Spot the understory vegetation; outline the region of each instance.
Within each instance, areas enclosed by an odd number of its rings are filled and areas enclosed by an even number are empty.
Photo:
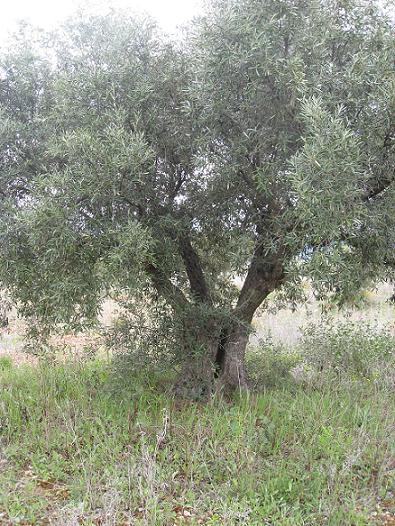
[[[394,337],[370,326],[360,326],[344,323],[332,328],[330,324],[310,327],[299,344],[291,349],[266,340],[248,352],[248,370],[254,389],[231,404],[218,397],[206,403],[177,400],[169,394],[170,376],[141,369],[133,372],[118,361],[98,356],[16,367],[9,358],[2,358],[0,365],[0,417],[1,427],[0,486],[0,524],[113,525],[248,525],[252,526],[347,525],[391,524],[395,505],[393,491],[395,480]]]

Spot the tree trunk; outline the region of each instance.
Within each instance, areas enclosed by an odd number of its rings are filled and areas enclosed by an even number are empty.
[[[4,328],[8,327],[9,323],[9,315],[11,308],[11,303],[6,293],[2,293],[1,295],[0,293],[0,328]]]
[[[220,324],[213,331],[213,327],[200,330],[200,334],[194,334],[194,344],[190,345],[190,339],[182,354],[186,358],[177,377],[175,385],[175,392],[178,396],[196,399],[209,398],[215,391],[230,397],[235,392],[248,391],[247,376],[245,366],[245,356],[250,330],[248,325],[241,323],[231,323],[226,332],[224,330],[220,335]]]
[[[221,347],[217,355],[217,367],[219,368],[217,389],[226,395],[230,395],[234,392],[238,391],[240,392],[248,390],[247,375],[245,365],[245,357],[246,349],[249,337],[250,328],[246,325],[241,323],[237,323],[231,329],[227,338],[220,342]]]
[[[180,348],[183,358],[183,362],[175,388],[176,394],[196,398],[209,397],[216,387],[225,394],[230,394],[236,391],[246,391],[248,387],[245,365],[245,355],[253,317],[256,310],[262,302],[282,281],[284,276],[283,259],[283,248],[269,256],[265,251],[265,245],[258,239],[248,271],[236,305],[227,320],[222,309],[216,309],[206,282],[199,256],[187,236],[179,236],[178,241],[181,254],[189,281],[192,300],[188,299],[180,288],[176,285],[154,265],[148,263],[147,270],[157,290],[173,308],[175,316],[180,323]]]
[[[219,326],[213,334],[204,329],[201,334],[195,337],[196,346],[190,347],[182,354],[187,357],[181,368],[175,384],[175,393],[179,396],[196,399],[209,398],[215,391],[230,397],[234,392],[248,391],[248,385],[245,364],[245,355],[250,329],[247,325],[240,323],[234,323],[225,334],[218,335]]]
[[[236,391],[247,391],[248,385],[245,364],[245,355],[253,317],[257,309],[272,291],[276,289],[282,282],[284,278],[283,255],[281,251],[269,257],[264,255],[264,246],[258,243],[248,271],[235,308],[233,312],[233,321],[226,338],[222,339],[217,355],[218,385],[220,390],[226,394],[230,394]]]
[[[182,348],[183,363],[176,380],[175,387],[176,394],[180,396],[195,399],[208,398],[214,390],[215,368],[215,362],[218,350],[220,338],[220,325],[217,319],[207,320],[205,324],[196,326],[191,320],[184,320],[184,333],[180,339],[180,344]]]
[[[183,355],[187,358],[181,370],[176,386],[176,394],[196,398],[207,398],[215,391],[223,394],[228,397],[234,393],[248,391],[248,384],[245,360],[246,350],[251,330],[251,324],[254,313],[263,300],[270,294],[279,283],[281,279],[277,281],[249,280],[241,292],[238,303],[229,318],[225,319],[220,313],[216,314],[212,311],[211,315],[202,322],[198,322],[198,312],[195,317],[183,320],[185,324],[184,349]]]

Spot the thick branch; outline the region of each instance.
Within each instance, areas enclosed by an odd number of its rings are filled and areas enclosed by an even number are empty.
[[[372,186],[369,190],[364,193],[362,198],[364,202],[368,202],[382,194],[395,180],[395,172],[393,175],[382,179],[376,182],[376,184]]]
[[[147,273],[151,278],[154,286],[159,294],[175,309],[183,308],[189,305],[189,301],[188,300],[180,288],[173,284],[170,279],[166,276],[156,267],[150,263],[146,265],[145,269]]]
[[[211,302],[207,286],[199,256],[192,245],[189,238],[185,236],[180,236],[179,241],[180,251],[186,270],[190,284],[191,291],[193,295],[202,302],[211,303]]]
[[[235,311],[236,316],[243,321],[250,324],[256,310],[267,296],[280,284],[284,277],[283,254],[279,252],[270,256],[264,256],[264,248],[262,244],[258,242],[255,249],[253,257],[250,264],[248,272],[239,296]]]
[[[362,199],[367,202],[381,195],[395,180],[395,170],[390,174],[386,175],[382,177],[378,177],[377,180],[373,181],[369,188],[363,195]],[[387,133],[384,138],[383,145],[383,154],[382,165],[385,165],[386,161],[388,161],[388,156],[390,148],[393,146],[394,142],[395,129],[391,128]]]
[[[187,171],[181,168],[177,168],[177,180],[172,191],[170,193],[170,201],[173,202],[178,195],[181,188],[187,178]]]

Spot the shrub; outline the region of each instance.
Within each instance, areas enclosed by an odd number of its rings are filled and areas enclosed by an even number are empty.
[[[333,372],[340,376],[348,375],[357,379],[365,378],[374,380],[378,380],[388,367],[388,362],[394,361],[395,338],[388,329],[379,327],[373,324],[348,321],[335,323],[328,319],[319,324],[309,325],[304,331],[300,346],[301,352],[305,362],[311,365],[317,370],[324,372]]]
[[[251,386],[256,389],[280,386],[285,383],[288,383],[292,378],[291,371],[300,361],[300,357],[294,349],[289,348],[282,344],[273,342],[270,336],[259,341],[258,345],[251,348],[247,354],[247,368]]]

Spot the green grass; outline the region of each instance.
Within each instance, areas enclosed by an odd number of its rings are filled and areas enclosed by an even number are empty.
[[[379,504],[390,511],[394,476],[395,443],[394,393],[370,381],[321,383],[319,387],[285,382],[262,393],[228,404],[218,399],[207,404],[176,401],[160,393],[161,387],[155,378],[132,377],[116,390],[109,366],[94,360],[83,364],[0,367],[0,524],[113,525],[164,525],[183,524],[273,526],[326,525],[359,526],[373,524],[372,514]]]

